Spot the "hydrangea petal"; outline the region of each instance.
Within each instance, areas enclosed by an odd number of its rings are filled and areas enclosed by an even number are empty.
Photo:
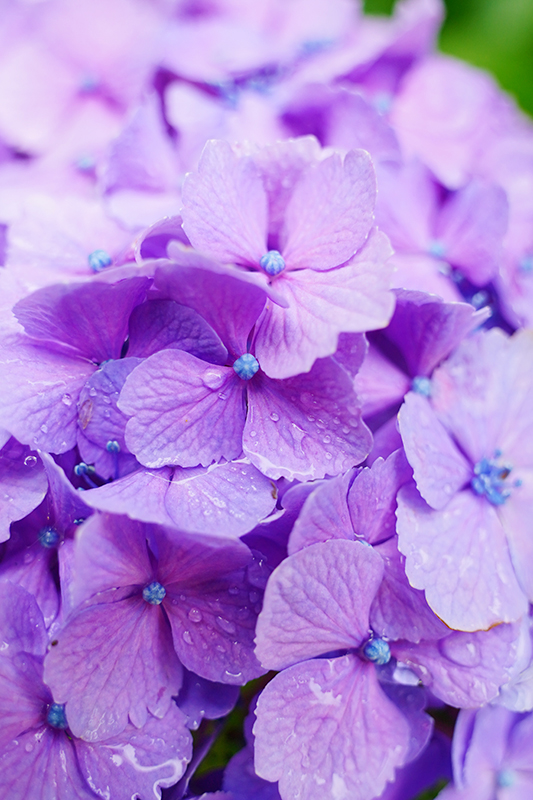
[[[79,740],[75,743],[80,769],[93,789],[101,796],[105,797],[105,793],[114,798],[141,796],[151,800],[160,797],[160,788],[172,786],[181,778],[192,755],[192,744],[190,734],[186,729],[184,716],[173,703],[161,720],[150,716],[140,731],[130,724],[122,733],[101,743],[93,744]]]
[[[104,511],[127,515],[134,519],[177,527],[184,532],[193,532],[234,538],[245,534],[270,513],[275,505],[276,491],[275,485],[252,465],[242,460],[215,464],[207,468],[196,467],[185,469],[140,470],[126,477],[85,493],[84,497],[89,505]]]
[[[131,417],[126,426],[126,445],[146,467],[157,468],[171,464],[177,464],[183,467],[206,466],[222,457],[231,460],[242,453],[242,432],[245,414],[243,387],[232,368],[210,365],[185,352],[174,350],[162,350],[147,359],[127,378],[118,403],[119,409]]]
[[[388,409],[392,411],[402,402],[405,395],[409,390],[410,384],[408,376],[400,369],[376,347],[371,344],[366,358],[354,379],[354,387],[362,405],[363,413],[365,419]]]
[[[439,420],[426,398],[413,392],[409,392],[399,413],[399,426],[407,458],[413,468],[415,481],[421,494],[429,505],[436,509],[444,508],[457,491],[466,486],[473,475],[472,465],[468,463]]]
[[[533,506],[533,469],[528,470],[520,470],[519,474],[512,471],[522,483],[512,489],[512,498],[499,507],[498,514],[503,528],[507,536],[512,562],[521,586],[531,603],[533,598],[533,519],[531,513]]]
[[[527,610],[527,599],[520,587],[510,560],[506,538],[494,507],[468,490],[458,493],[442,511],[435,511],[426,504],[413,485],[409,484],[400,489],[398,496],[398,523],[399,547],[406,557],[406,572],[412,587],[425,590],[427,601],[436,614],[451,628],[467,631],[486,629],[499,622],[511,622],[521,617]]]
[[[249,158],[237,156],[226,141],[209,141],[204,149],[197,172],[188,175],[183,186],[183,227],[194,247],[225,262],[256,265],[266,250],[267,220],[267,199],[258,171]]]
[[[150,301],[136,307],[130,316],[128,356],[147,357],[161,349],[174,348],[180,349],[211,363],[224,364],[227,358],[227,351],[217,335],[195,310],[170,300],[159,299]]]
[[[298,180],[287,206],[281,248],[288,269],[300,269],[327,270],[346,262],[362,246],[368,235],[373,221],[376,192],[376,180],[372,162],[368,153],[363,150],[350,150],[343,161],[337,153],[306,168]]]
[[[183,683],[176,701],[178,706],[185,716],[187,727],[193,730],[197,729],[203,719],[217,719],[230,713],[236,705],[239,695],[239,687],[234,685],[217,683],[208,680],[184,669]]]
[[[295,553],[281,563],[272,574],[267,585],[263,609],[258,619],[256,641],[256,652],[262,664],[269,669],[281,669],[306,658],[317,656],[342,648],[354,648],[359,646],[367,636],[369,608],[383,576],[383,561],[373,549],[357,542],[337,540],[313,545]]]
[[[330,539],[353,539],[353,530],[347,502],[348,490],[355,476],[355,470],[349,470],[346,474],[338,476],[319,485],[306,500],[289,536],[288,553],[292,554],[312,544],[326,541]]]
[[[29,336],[48,341],[58,341],[71,347],[81,355],[97,363],[113,358],[119,358],[127,333],[128,319],[132,309],[142,301],[151,282],[149,278],[133,277],[110,284],[104,282],[61,284],[42,288],[17,303],[13,311]]]
[[[384,234],[373,231],[364,246],[349,263],[338,269],[322,272],[305,269],[285,274],[276,281],[276,290],[285,299],[286,309],[272,302],[268,303],[256,326],[255,353],[264,371],[272,378],[285,378],[309,370],[316,358],[332,355],[337,348],[338,336],[341,332],[362,332],[383,327],[388,323],[393,310],[394,298],[389,289],[392,268],[386,263],[392,251]]]
[[[77,410],[75,402],[84,384],[95,368],[93,364],[79,358],[69,358],[30,344],[22,338],[0,355],[0,377],[4,391],[0,400],[0,424],[11,432],[20,442],[54,453],[63,453],[75,446],[77,425]]]
[[[410,735],[408,724],[396,707],[384,694],[378,683],[373,665],[363,662],[354,655],[347,655],[340,658],[314,660],[295,665],[275,677],[262,692],[257,705],[254,733],[256,737],[255,762],[258,775],[271,781],[279,780],[280,793],[284,798],[313,800],[334,797],[338,800],[369,800],[382,792],[387,782],[393,779],[395,768],[402,765],[407,754]]]
[[[248,410],[243,437],[243,448],[250,460],[265,474],[275,479],[283,476],[289,479],[307,480],[343,472],[366,457],[371,447],[371,435],[363,422],[351,381],[347,373],[331,359],[322,359],[315,362],[310,372],[281,381],[274,381],[261,374],[250,385],[248,391]]]
[[[31,454],[29,449],[8,437],[8,441],[0,451],[0,490],[2,494],[3,501],[0,505],[0,542],[7,540],[10,534],[10,526],[12,522],[23,518],[39,505],[46,493],[47,487],[46,475],[42,466],[37,457]]]
[[[42,614],[33,596],[28,591],[14,583],[6,580],[0,580],[0,637],[2,641],[0,651],[0,656],[9,656],[20,651],[41,656],[45,653],[47,642],[47,637]]]
[[[455,631],[436,642],[422,642],[414,646],[407,642],[395,642],[391,649],[396,658],[415,672],[432,692],[447,703],[456,707],[480,707],[495,699],[501,686],[507,682],[516,659],[521,626],[502,624],[489,630],[469,633]]]
[[[58,643],[52,647],[45,660],[44,680],[50,687],[57,703],[66,703],[66,714],[73,734],[88,741],[98,741],[118,734],[125,729],[129,718],[138,728],[145,724],[148,711],[161,718],[170,707],[172,695],[177,694],[181,685],[182,670],[175,654],[167,622],[158,606],[147,604],[140,594],[127,598],[122,591],[117,599],[112,590],[99,596],[98,604],[82,608],[74,615],[57,637]]]

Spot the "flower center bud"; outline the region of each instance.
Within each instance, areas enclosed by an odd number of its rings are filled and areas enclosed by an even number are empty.
[[[92,270],[97,273],[108,267],[112,264],[112,259],[110,255],[104,250],[99,249],[92,252],[88,257],[88,263],[91,269]]]
[[[509,788],[514,785],[516,780],[516,776],[513,770],[509,769],[503,769],[498,772],[496,778],[496,782],[498,787],[505,788]]]
[[[245,353],[238,358],[233,364],[233,368],[240,379],[249,380],[256,374],[259,369],[259,363],[255,357],[249,353]]]
[[[162,603],[166,595],[166,590],[158,581],[153,581],[144,588],[142,594],[144,600],[149,604],[158,605]]]
[[[511,493],[505,482],[512,469],[510,466],[503,466],[498,464],[496,460],[500,454],[498,450],[493,459],[482,458],[474,467],[474,476],[471,481],[471,486],[475,493],[481,496],[485,496],[492,505],[503,505]]]
[[[427,377],[421,376],[416,376],[412,381],[411,388],[414,392],[421,395],[426,397],[430,397],[432,388],[431,383],[431,379]]]
[[[115,453],[115,454],[120,452],[120,444],[115,440],[109,440],[106,444],[106,451],[110,453]]]
[[[440,259],[444,257],[446,252],[445,246],[442,242],[438,240],[433,240],[430,244],[428,248],[428,254],[436,258]]]
[[[391,655],[389,644],[384,639],[376,638],[371,638],[366,644],[363,649],[364,656],[370,661],[378,665],[385,665],[390,661]]]
[[[59,533],[54,527],[50,526],[44,526],[39,533],[39,541],[41,545],[45,548],[50,549],[54,547],[58,544],[60,537]]]
[[[52,703],[49,708],[47,715],[47,722],[51,727],[62,730],[66,729],[68,725],[65,712],[65,704]]]
[[[276,276],[284,270],[286,265],[284,260],[280,252],[276,250],[270,250],[260,258],[260,266],[269,276]]]

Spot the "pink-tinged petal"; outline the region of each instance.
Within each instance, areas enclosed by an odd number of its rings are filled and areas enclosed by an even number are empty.
[[[196,173],[189,174],[185,181],[182,194],[183,200],[182,216],[184,229],[194,247],[222,261],[256,265],[267,250],[266,242],[267,230],[267,198],[257,169],[249,158],[236,156],[228,142],[211,140],[206,144]]]
[[[227,351],[217,335],[197,312],[171,300],[152,300],[135,308],[129,319],[129,338],[128,355],[145,358],[162,349],[174,348],[186,351],[199,358],[213,363],[222,364],[226,363]]]
[[[362,95],[350,90],[346,87],[327,87],[318,85],[311,87],[310,99],[316,94],[317,89],[326,90],[332,102],[326,114],[326,131],[324,137],[324,145],[345,149],[360,148],[369,152],[375,162],[392,162],[400,160],[399,146],[393,129],[371,103],[364,99]]]
[[[285,300],[286,309],[269,301],[257,324],[255,338],[255,353],[266,374],[274,378],[285,378],[309,370],[316,358],[332,355],[337,347],[339,332],[361,332],[385,327],[393,312],[394,298],[389,289],[392,268],[386,263],[392,252],[388,240],[384,234],[374,231],[360,252],[345,266],[325,272],[304,269],[281,275],[275,282],[275,288]]]
[[[267,476],[275,479],[284,477],[303,481],[341,473],[363,460],[371,449],[371,434],[363,422],[350,376],[331,359],[323,359],[315,362],[310,372],[281,381],[272,380],[260,373],[251,380],[248,390],[248,410],[243,437],[243,449],[252,462]]]
[[[74,579],[71,589],[73,600],[76,606],[97,593],[116,587],[139,586],[149,582],[152,572],[146,541],[146,527],[143,523],[108,514],[95,514],[81,525],[77,532],[75,543],[75,560]]]
[[[387,338],[397,345],[405,359],[410,377],[430,376],[434,368],[456,348],[465,336],[481,325],[487,318],[488,309],[475,310],[469,303],[449,303],[423,292],[397,290],[395,293],[397,298],[395,311],[386,333]]]
[[[2,641],[0,652],[1,657],[11,656],[20,651],[41,656],[45,654],[47,643],[47,636],[42,614],[33,595],[19,585],[3,579],[0,583],[0,637]]]
[[[469,490],[458,493],[441,512],[433,510],[422,499],[414,486],[409,484],[401,488],[398,497],[398,522],[399,548],[406,557],[406,572],[412,587],[425,590],[427,601],[436,614],[451,628],[468,631],[487,629],[496,623],[516,621],[527,611],[527,599],[519,585],[511,562],[505,534],[494,507],[483,497],[479,497]]]
[[[163,350],[148,358],[127,378],[118,403],[119,409],[131,418],[126,425],[126,445],[146,467],[157,468],[171,464],[184,467],[207,466],[223,457],[230,461],[242,453],[242,433],[245,417],[244,386],[232,368],[211,365],[179,350]]]
[[[387,782],[393,779],[395,768],[402,765],[407,757],[410,735],[407,721],[393,703],[385,696],[377,680],[374,666],[363,662],[354,655],[347,655],[340,658],[310,661],[292,667],[278,675],[270,682],[259,697],[256,712],[257,720],[254,726],[256,771],[259,776],[271,781],[279,780],[280,793],[283,797],[319,800],[330,797],[340,800],[369,800],[382,792]]]
[[[327,270],[340,265],[353,256],[366,240],[373,222],[376,193],[376,181],[373,165],[368,153],[363,150],[350,150],[343,162],[339,154],[334,154],[324,160],[308,166],[297,182],[286,210],[285,224],[281,239],[281,249],[288,269],[300,269]]]
[[[520,584],[528,599],[533,603],[533,469],[511,472],[511,481],[513,476],[521,481],[520,485],[510,488],[511,496],[498,509],[498,514],[509,545],[513,565]]]
[[[161,718],[167,712],[181,685],[182,668],[175,654],[168,624],[161,609],[144,601],[141,595],[115,598],[112,591],[101,595],[99,604],[81,608],[57,636],[57,644],[51,648],[45,660],[44,680],[50,688],[57,703],[66,703],[66,715],[73,734],[88,741],[98,741],[118,734],[125,729],[128,719],[138,728],[146,723],[148,712]]]
[[[533,351],[533,334],[525,331],[510,338],[499,327],[467,337],[448,360],[434,374],[432,381],[432,404],[440,420],[474,464],[483,458],[492,458],[496,449],[502,450],[505,459],[517,466],[530,465],[533,460],[533,445],[531,441],[531,417],[529,412],[533,384],[527,371]]]
[[[12,800],[26,800],[30,797],[34,800],[94,800],[95,796],[79,769],[74,742],[62,732],[58,733],[47,727],[41,727],[20,733],[3,751],[0,757],[0,791]]]
[[[410,387],[410,381],[407,375],[400,369],[376,347],[370,345],[367,357],[354,379],[354,387],[362,406],[363,415],[367,418],[379,412],[395,406],[401,402]]]
[[[295,522],[290,535],[288,546],[288,553],[292,554],[312,544],[327,541],[331,539],[354,539],[354,533],[347,503],[347,494],[355,475],[355,470],[350,470],[345,474],[324,482],[316,488],[306,500],[300,513]]]
[[[473,475],[473,468],[464,457],[440,422],[427,398],[413,392],[409,392],[399,413],[399,427],[407,458],[413,468],[415,481],[422,496],[434,509],[443,509],[456,493],[468,484]]]
[[[280,564],[272,574],[267,585],[264,604],[257,623],[256,650],[259,659],[266,668],[279,670],[304,659],[321,655],[342,648],[357,648],[368,634],[368,617],[370,606],[380,584],[383,573],[383,561],[373,549],[358,542],[333,540],[310,546],[292,555]]]
[[[231,354],[238,357],[245,352],[250,333],[265,304],[265,293],[259,285],[248,280],[248,276],[260,278],[253,273],[234,270],[220,271],[220,265],[206,263],[205,258],[191,251],[182,254],[174,253],[179,262],[158,269],[156,273],[155,284],[162,293],[179,303],[196,311],[218,335]],[[224,358],[220,363],[226,363]]]
[[[84,498],[91,507],[114,513],[125,514],[134,519],[176,527],[185,532],[193,532],[233,538],[244,535],[272,512],[276,499],[276,486],[252,465],[243,460],[212,465],[206,469],[200,467],[137,471],[119,480],[84,493]]]
[[[405,572],[405,559],[398,550],[397,537],[393,537],[376,548],[384,563],[384,576],[370,610],[370,623],[376,635],[393,640],[406,639],[410,642],[418,642],[422,639],[437,640],[448,633],[448,628],[435,614],[430,608],[422,591],[415,589],[410,585]]]
[[[192,755],[192,741],[190,733],[186,728],[184,714],[172,703],[162,720],[150,716],[140,731],[130,724],[122,733],[101,743],[91,744],[80,740],[76,741],[76,751],[81,771],[92,788],[102,797],[130,798],[141,796],[147,800],[160,800],[160,788],[172,786],[181,778]]]
[[[503,246],[503,238],[507,230],[508,218],[508,205],[506,193],[501,187],[472,180],[466,187],[459,190],[442,209],[436,229],[436,239],[445,245],[445,258],[462,272],[474,285],[482,286],[489,282],[496,274],[500,263]]]
[[[349,491],[348,498],[348,506],[353,528],[356,534],[363,537],[371,544],[379,543],[394,536],[396,529],[396,498],[399,488],[410,479],[412,471],[405,457],[403,450],[397,450],[385,460],[377,459],[370,468],[366,467],[357,475]]]
[[[433,693],[450,705],[460,708],[481,707],[495,698],[503,684],[507,683],[517,656],[520,624],[508,625],[497,625],[490,630],[468,633],[455,631],[436,642],[421,642],[415,646],[407,642],[395,642],[391,648],[394,656],[413,670]]]
[[[0,355],[0,378],[3,390],[0,400],[0,425],[6,428],[21,442],[54,453],[63,453],[73,448],[76,442],[77,420],[76,400],[85,382],[94,371],[94,365],[85,360],[60,355],[29,343],[28,339],[20,337],[11,348],[6,348]]]
[[[8,441],[0,451],[0,491],[3,499],[0,505],[0,542],[6,541],[10,534],[10,523],[23,518],[39,505],[46,493],[47,489],[46,475],[39,460],[28,448],[21,445],[8,435]]]
[[[46,341],[56,341],[67,345],[82,356],[97,363],[113,358],[119,358],[128,330],[128,319],[133,308],[143,301],[151,282],[149,278],[133,277],[110,284],[103,282],[61,284],[41,288],[17,303],[13,311],[29,336]]]

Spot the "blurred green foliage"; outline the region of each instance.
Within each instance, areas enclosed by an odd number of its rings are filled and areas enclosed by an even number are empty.
[[[496,77],[502,87],[514,96],[523,109],[533,115],[533,0],[445,0],[447,15],[440,38],[440,49],[489,71]],[[389,13],[394,5],[394,0],[365,0],[365,10],[369,13]]]

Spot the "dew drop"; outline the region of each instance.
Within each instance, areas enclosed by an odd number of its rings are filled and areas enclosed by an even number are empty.
[[[203,617],[199,609],[193,608],[192,607],[188,613],[188,618],[192,621],[196,623],[198,623],[202,621]]]
[[[330,452],[326,452],[325,455],[325,456],[327,460],[331,460],[332,458],[332,454]]]
[[[250,432],[250,437],[255,438],[257,435],[257,431],[253,430],[251,431]]]
[[[227,633],[232,634],[236,632],[236,628],[233,622],[224,618],[220,616],[217,616],[216,621],[218,625],[223,631]]]
[[[275,412],[273,412],[269,414],[270,418],[273,422],[278,422],[280,418],[279,419],[279,415]]]
[[[221,387],[224,381],[224,373],[217,370],[212,369],[208,369],[202,376],[201,380],[204,385],[208,388],[215,390]]]
[[[223,400],[227,399],[227,394],[223,393],[224,392],[219,392],[218,395],[219,399]]]
[[[72,398],[70,394],[66,393],[62,396],[61,401],[64,405],[68,407],[72,405]]]
[[[37,462],[37,457],[30,455],[24,459],[24,465],[29,467],[31,468],[35,466]]]
[[[187,631],[187,630],[183,632],[182,637],[185,642],[190,645],[194,644],[193,643],[193,640],[191,635],[189,631]]]
[[[328,434],[327,434],[323,437],[322,441],[326,444],[329,444],[331,441],[331,436]]]
[[[45,433],[45,435],[48,431],[48,427],[47,425],[43,423],[40,427],[41,432]]]
[[[96,388],[92,387],[91,387],[89,391],[89,395],[92,397],[95,397],[97,394],[97,392]]]
[[[33,750],[33,746],[32,744],[28,742],[25,746],[25,750],[27,753],[31,753]]]

